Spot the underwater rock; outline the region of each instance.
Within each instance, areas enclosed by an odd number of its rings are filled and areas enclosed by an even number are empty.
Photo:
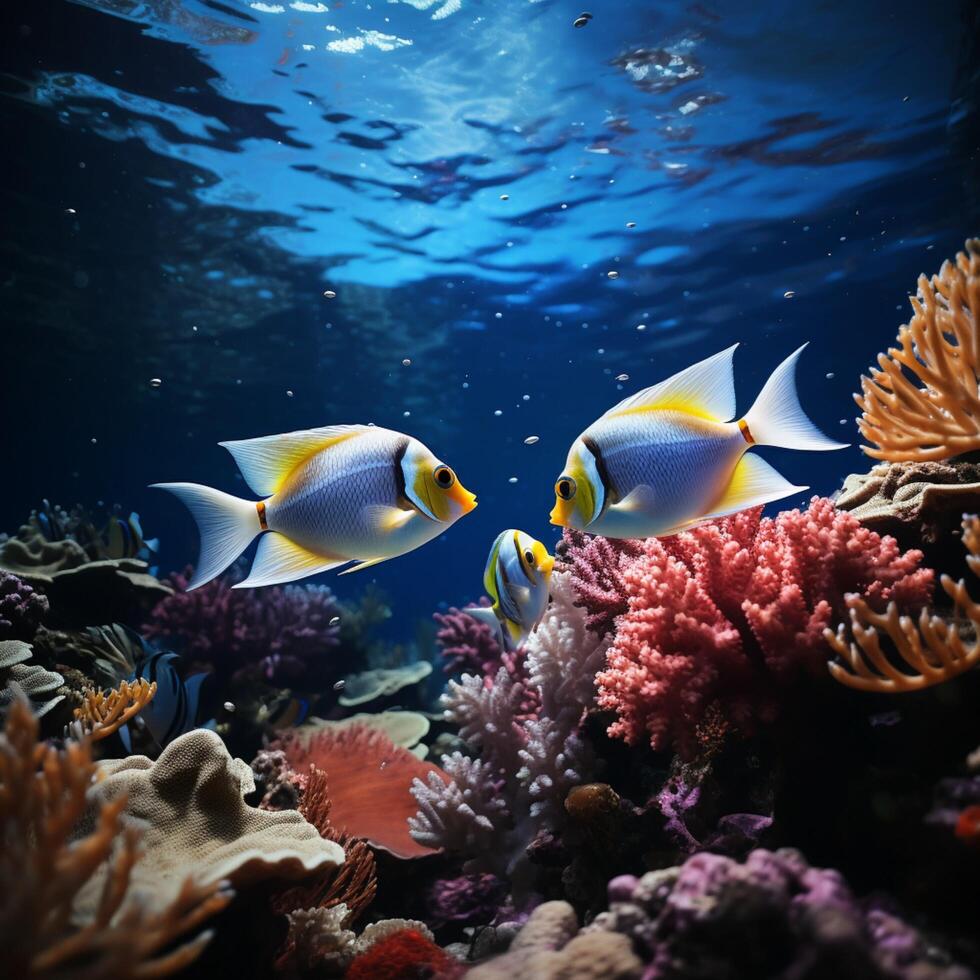
[[[897,348],[890,348],[861,380],[862,392],[854,397],[863,414],[857,420],[862,437],[872,445],[861,447],[868,456],[893,462],[942,460],[980,449],[980,348],[977,343],[980,308],[980,240],[971,238],[953,262],[946,261],[934,277],[919,276],[916,296],[909,298],[915,315],[898,331]],[[911,383],[910,378],[921,382],[921,387]]]
[[[297,809],[302,792],[306,782],[306,776],[297,774],[290,766],[285,754],[280,750],[262,749],[250,764],[257,783],[257,789],[263,793],[259,808],[275,811]]]
[[[928,567],[947,568],[959,562],[958,548],[950,543],[964,512],[980,512],[980,463],[960,460],[889,463],[878,464],[865,474],[852,474],[847,477],[835,502],[837,508],[848,511],[864,525],[877,533],[891,535],[905,548],[921,548]]]
[[[431,854],[434,848],[418,842],[409,833],[409,819],[417,810],[411,790],[413,780],[426,778],[441,782],[446,778],[437,766],[419,759],[411,752],[398,746],[382,731],[362,726],[350,726],[336,730],[324,729],[306,741],[288,736],[270,747],[282,750],[294,772],[305,773],[311,765],[325,772],[331,801],[330,820],[338,831],[366,839],[374,846],[401,858],[414,858]]]
[[[934,573],[920,567],[921,551],[901,552],[893,538],[879,536],[827,499],[814,497],[806,510],[792,510],[764,520],[758,507],[668,538],[645,540],[642,553],[622,571],[630,610],[618,618],[605,669],[597,675],[599,706],[618,714],[608,732],[632,745],[646,737],[654,750],[673,746],[687,759],[698,750],[698,727],[712,703],[717,703],[730,730],[745,736],[777,718],[788,691],[808,677],[820,679],[831,656],[823,630],[845,619],[845,594],[855,594],[881,609],[894,598],[903,609],[919,609],[929,600]]]
[[[640,878],[621,876],[609,881],[609,911],[600,913],[582,934],[604,930],[625,935],[646,965],[644,977],[677,980],[727,980],[732,977],[796,977],[806,980],[835,975],[900,980],[971,980],[973,974],[900,919],[876,904],[858,901],[838,871],[811,867],[800,852],[788,848],[773,852],[761,849],[751,852],[743,864],[710,852],[693,855],[680,867],[648,872]]]
[[[27,697],[31,712],[37,718],[43,717],[64,700],[64,694],[55,694],[66,682],[61,674],[47,670],[38,664],[28,662],[33,658],[32,646],[20,640],[0,640],[0,715],[4,715],[9,707],[19,697]]]
[[[413,686],[428,677],[432,671],[432,664],[423,660],[395,668],[378,668],[346,676],[344,680],[343,692],[337,700],[340,705],[346,707],[358,706],[375,700],[392,696],[405,688]]]
[[[46,596],[35,591],[29,584],[13,574],[0,571],[0,640],[31,640],[48,612],[49,604]]]
[[[198,882],[228,881],[238,888],[264,879],[296,879],[344,861],[344,851],[338,844],[322,839],[316,829],[294,810],[275,813],[247,806],[242,797],[255,789],[251,770],[242,760],[231,757],[218,735],[202,728],[181,736],[166,746],[155,763],[142,755],[98,764],[99,781],[87,791],[88,808],[80,824],[83,831],[91,829],[105,801],[126,795],[122,824],[141,827],[144,856],[133,871],[128,902],[144,900],[162,904],[177,894],[184,878],[193,874]],[[105,878],[100,871],[80,890],[74,914],[81,923],[93,920]]]

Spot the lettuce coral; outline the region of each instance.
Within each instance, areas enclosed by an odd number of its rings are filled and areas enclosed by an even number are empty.
[[[605,667],[597,676],[599,705],[618,714],[608,733],[633,745],[646,736],[655,750],[673,744],[686,757],[695,753],[698,725],[711,705],[718,703],[730,728],[745,733],[776,716],[780,692],[800,677],[821,675],[829,658],[823,630],[844,618],[844,595],[852,592],[877,609],[892,601],[904,608],[918,608],[927,603],[934,578],[931,570],[920,568],[921,552],[901,552],[895,541],[864,528],[852,515],[836,510],[831,500],[814,497],[806,510],[792,510],[764,520],[759,507],[666,539],[650,539],[621,572],[629,609],[619,617]]]

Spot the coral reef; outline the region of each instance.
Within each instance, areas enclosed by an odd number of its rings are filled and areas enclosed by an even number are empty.
[[[0,570],[0,640],[31,640],[48,612],[49,606],[47,597],[35,591],[28,583],[23,581],[15,575]]]
[[[457,682],[451,681],[442,701],[447,720],[454,722],[476,759],[457,752],[442,758],[443,769],[452,778],[449,784],[430,776],[427,783],[419,779],[411,789],[419,804],[419,814],[411,820],[412,836],[420,842],[471,858],[467,871],[507,872],[523,854],[534,833],[546,823],[562,821],[563,801],[570,787],[586,780],[592,767],[592,755],[580,732],[581,723],[594,698],[594,676],[605,654],[605,644],[586,628],[586,610],[574,606],[575,596],[568,573],[552,575],[552,605],[526,645],[526,681],[516,681],[502,666],[493,680],[466,674]],[[536,716],[521,718],[519,709],[525,685],[536,692],[539,709]]]
[[[950,619],[936,614],[929,608],[922,609],[917,620],[902,614],[893,600],[883,613],[876,612],[861,596],[849,595],[846,600],[850,616],[849,629],[853,640],[848,640],[848,628],[842,624],[837,631],[825,629],[825,637],[844,664],[829,663],[830,673],[841,683],[858,690],[892,693],[914,691],[950,680],[980,664],[980,606],[971,598],[964,580],[955,581],[947,575],[942,575],[939,583],[954,607]],[[980,573],[980,518],[974,515],[963,519],[963,542],[969,553],[967,562],[974,574]],[[896,666],[881,647],[881,634],[887,635],[902,666]],[[964,637],[963,626],[969,624],[970,637]]]
[[[434,613],[433,618],[438,626],[436,638],[443,660],[443,670],[451,675],[464,672],[488,675],[495,674],[502,663],[503,650],[490,626],[456,607],[450,607],[447,613]],[[484,598],[480,605],[489,605],[489,601]]]
[[[437,880],[430,889],[428,897],[428,909],[433,925],[440,926],[452,922],[470,924],[488,924],[495,916],[506,895],[506,885],[502,879],[492,874],[482,873]]]
[[[210,664],[220,673],[229,673],[247,664],[260,665],[267,678],[282,672],[295,674],[306,662],[336,648],[339,642],[341,610],[331,590],[327,586],[302,585],[243,591],[231,588],[236,580],[235,574],[226,574],[191,592],[186,591],[192,572],[189,568],[185,572],[170,575],[174,593],[157,604],[141,629],[143,636],[173,644],[190,660]]]
[[[401,980],[406,977],[425,977],[434,980],[452,980],[464,973],[464,967],[441,949],[427,936],[416,929],[407,928],[396,931],[377,941],[354,958],[344,975],[349,980]]]
[[[409,751],[396,745],[383,731],[362,726],[351,726],[338,729],[324,729],[305,741],[288,736],[271,747],[283,751],[292,769],[300,773],[308,771],[311,765],[324,772],[330,789],[330,821],[340,831],[366,839],[373,845],[405,859],[431,854],[432,847],[416,841],[409,834],[408,822],[416,808],[410,788],[417,778],[443,783],[443,774],[435,765],[422,761]]]
[[[89,831],[68,838],[87,805],[86,798],[97,772],[88,742],[69,742],[62,751],[38,742],[38,724],[23,700],[11,707],[0,745],[0,823],[3,845],[0,849],[0,878],[5,884],[0,905],[0,937],[3,943],[5,970],[13,977],[55,977],[132,978],[165,976],[181,970],[197,958],[212,936],[208,930],[189,940],[185,937],[229,903],[232,894],[220,880],[202,885],[186,877],[169,896],[146,894],[142,902],[129,902],[133,877],[140,867],[140,832],[124,823],[125,795],[105,795],[94,810]],[[93,894],[86,923],[79,926],[74,918],[81,892],[89,885],[97,868],[102,884]]]
[[[157,682],[149,683],[142,678],[132,683],[123,681],[118,688],[105,692],[88,689],[85,693],[83,705],[73,710],[75,719],[82,727],[86,736],[93,741],[98,741],[111,735],[134,718],[155,696],[157,689]]]
[[[393,668],[376,668],[356,674],[347,675],[343,680],[343,691],[338,698],[338,703],[344,707],[355,707],[380,699],[387,698],[419,683],[432,673],[432,664],[423,660]]]
[[[263,879],[297,879],[344,862],[343,848],[325,839],[296,811],[272,812],[247,806],[242,796],[256,789],[250,768],[241,760],[232,758],[217,734],[201,728],[181,736],[167,745],[155,762],[140,755],[98,764],[99,781],[88,790],[88,807],[80,822],[83,832],[93,825],[104,803],[124,795],[127,801],[120,815],[123,825],[143,827],[143,858],[133,870],[127,901],[137,902],[150,896],[157,902],[173,898],[187,874],[204,883],[227,879],[237,888]],[[97,872],[77,896],[76,917],[92,918],[104,877]]]
[[[294,730],[291,736],[305,743],[322,729],[337,730],[355,725],[381,730],[398,746],[414,751],[424,759],[426,747],[418,744],[428,733],[431,727],[429,719],[420,712],[396,710],[386,710],[375,713],[362,712],[340,719],[328,720],[312,717],[303,726]]]
[[[45,716],[63,701],[64,697],[60,690],[66,681],[61,674],[48,670],[36,663],[29,662],[34,654],[31,645],[19,640],[5,640],[0,642],[0,712],[4,712],[20,696],[28,697],[32,714],[39,718]]]
[[[919,276],[917,296],[909,298],[915,315],[899,330],[898,345],[878,357],[878,369],[871,368],[869,377],[861,377],[862,393],[854,397],[863,414],[857,420],[863,438],[873,445],[861,447],[871,457],[893,461],[940,460],[980,449],[980,333],[980,240],[967,240],[964,252],[958,253],[954,262],[944,262],[939,272],[931,278]]]
[[[605,669],[597,675],[599,705],[618,714],[608,733],[634,744],[645,736],[656,750],[672,744],[686,757],[696,752],[698,726],[709,706],[716,703],[733,731],[747,733],[775,717],[782,692],[803,677],[820,675],[828,658],[823,630],[844,617],[844,596],[849,592],[877,609],[894,600],[899,607],[913,610],[925,605],[931,591],[932,571],[919,567],[921,552],[901,553],[895,541],[863,528],[852,515],[836,510],[830,500],[814,497],[807,509],[782,512],[777,517],[762,519],[760,507],[663,540],[651,539],[622,572],[630,609],[618,618]]]

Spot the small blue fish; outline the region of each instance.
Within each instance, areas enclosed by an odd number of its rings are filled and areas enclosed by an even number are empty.
[[[550,522],[613,538],[640,538],[669,536],[711,520],[797,493],[808,488],[791,484],[759,456],[747,451],[757,445],[806,450],[833,450],[847,447],[824,436],[806,416],[797,398],[794,376],[796,363],[806,344],[777,366],[749,411],[737,421],[732,362],[737,344],[617,404],[583,432],[570,448],[564,471],[555,484],[556,501]]]
[[[165,651],[149,652],[130,677],[130,681],[144,679],[149,683],[157,683],[156,695],[141,711],[139,717],[157,744],[162,748],[175,738],[198,727],[209,727],[211,723],[200,725],[197,721],[201,685],[210,674],[200,673],[182,680],[174,664],[180,659],[176,653]],[[132,751],[131,740],[127,725],[123,727],[118,731],[128,753]]]
[[[504,649],[516,649],[524,642],[540,621],[548,605],[550,581],[554,560],[542,543],[524,532],[516,529],[507,529],[499,534],[491,548],[484,574],[484,588],[494,601],[491,607],[469,607],[463,611],[490,626]]]

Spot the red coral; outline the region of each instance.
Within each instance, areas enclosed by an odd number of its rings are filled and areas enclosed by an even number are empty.
[[[429,774],[434,772],[445,778],[437,766],[419,759],[411,752],[394,744],[384,732],[361,725],[352,725],[339,729],[325,729],[305,741],[290,735],[270,748],[283,750],[291,767],[298,772],[308,771],[311,765],[325,773],[329,792],[329,823],[336,831],[365,839],[374,846],[388,851],[398,857],[411,858],[434,853],[431,849],[417,843],[409,836],[408,817],[416,815],[418,806],[410,791],[414,778],[428,781]]]
[[[606,669],[597,675],[599,705],[619,714],[608,732],[633,744],[645,735],[657,750],[672,741],[681,753],[690,756],[696,745],[696,728],[711,704],[719,703],[732,729],[745,733],[775,717],[780,691],[801,675],[821,676],[829,655],[822,630],[844,618],[843,596],[856,592],[878,609],[892,599],[909,610],[926,604],[933,584],[932,570],[920,568],[921,551],[901,552],[894,539],[871,532],[848,513],[836,510],[830,500],[814,497],[806,511],[793,510],[762,520],[760,507],[670,538],[644,541],[641,554],[617,568],[629,609],[616,620],[616,637],[608,652]]]
[[[451,980],[462,975],[464,966],[415,929],[404,929],[396,932],[374,944],[353,960],[345,975],[346,980],[430,980]]]

